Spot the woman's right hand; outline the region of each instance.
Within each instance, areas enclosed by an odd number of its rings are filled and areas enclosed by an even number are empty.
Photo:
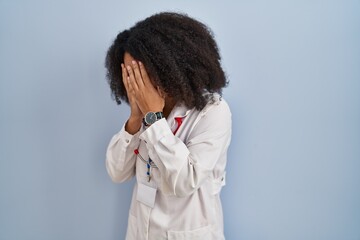
[[[123,83],[126,89],[129,101],[131,112],[130,116],[125,126],[125,130],[130,134],[134,134],[139,131],[140,128],[142,123],[143,115],[143,114],[138,106],[136,102],[134,91],[129,84],[129,77],[128,72],[125,67],[124,64],[121,64],[122,71],[122,75]]]

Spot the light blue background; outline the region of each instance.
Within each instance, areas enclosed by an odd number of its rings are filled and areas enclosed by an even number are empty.
[[[27,240],[124,239],[133,181],[121,185],[112,183],[106,172],[104,159],[106,147],[112,135],[120,129],[129,112],[127,105],[118,106],[110,99],[110,91],[105,79],[104,59],[107,49],[119,31],[156,12],[163,10],[183,11],[209,25],[215,34],[223,57],[223,65],[231,83],[224,93],[233,113],[233,138],[229,152],[227,185],[222,192],[225,220],[225,233],[228,240],[360,240],[360,1],[199,1],[138,0],[134,1],[22,1],[0,0],[0,240]]]

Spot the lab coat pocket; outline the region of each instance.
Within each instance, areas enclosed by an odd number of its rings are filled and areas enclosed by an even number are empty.
[[[212,230],[210,225],[196,229],[188,231],[168,231],[168,240],[198,240],[211,239],[212,235],[211,230]]]

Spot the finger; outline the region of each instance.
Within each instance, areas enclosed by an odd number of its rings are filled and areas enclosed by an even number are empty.
[[[141,75],[139,67],[136,61],[132,61],[133,67],[132,66],[133,70],[137,84],[139,87],[140,88],[144,87],[144,83]]]
[[[121,64],[122,72],[122,77],[123,83],[127,92],[128,92],[128,83],[127,79],[128,75],[126,70],[124,64]]]
[[[141,63],[143,62],[139,62],[140,70],[141,75],[145,86],[149,86],[152,85],[152,84],[145,68],[143,64]]]
[[[134,95],[134,89],[131,83],[131,81],[129,75],[126,79],[126,80],[128,87],[128,94],[130,94]]]
[[[132,70],[131,65],[130,67],[128,64],[127,69],[129,75],[130,83],[132,87],[135,90],[133,91],[138,91],[138,89],[139,89],[134,75],[133,68]]]
[[[124,64],[121,64],[122,70],[122,76],[123,84],[124,84],[127,96],[127,97],[130,103],[133,94],[130,90],[128,78],[129,78],[127,71]]]

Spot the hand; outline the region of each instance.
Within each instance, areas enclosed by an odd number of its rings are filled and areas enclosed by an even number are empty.
[[[142,121],[143,115],[141,111],[136,102],[136,100],[134,92],[130,86],[129,88],[129,77],[126,69],[124,65],[125,64],[121,64],[123,81],[127,94],[131,111],[131,114],[125,126],[125,130],[131,134],[134,134],[140,129]]]
[[[144,116],[148,112],[162,112],[164,108],[165,104],[165,98],[163,93],[159,87],[155,88],[150,80],[150,79],[143,64],[139,61],[139,65],[136,61],[132,61],[132,66],[127,66],[127,70],[129,75],[128,82],[129,90],[134,94],[136,101],[137,105],[141,111]]]
[[[133,90],[129,85],[129,77],[126,69],[124,65],[125,64],[121,64],[122,72],[122,76],[124,85],[127,92],[127,95],[128,97],[131,110],[131,117],[136,118],[142,118],[142,113],[136,102],[135,94]]]

